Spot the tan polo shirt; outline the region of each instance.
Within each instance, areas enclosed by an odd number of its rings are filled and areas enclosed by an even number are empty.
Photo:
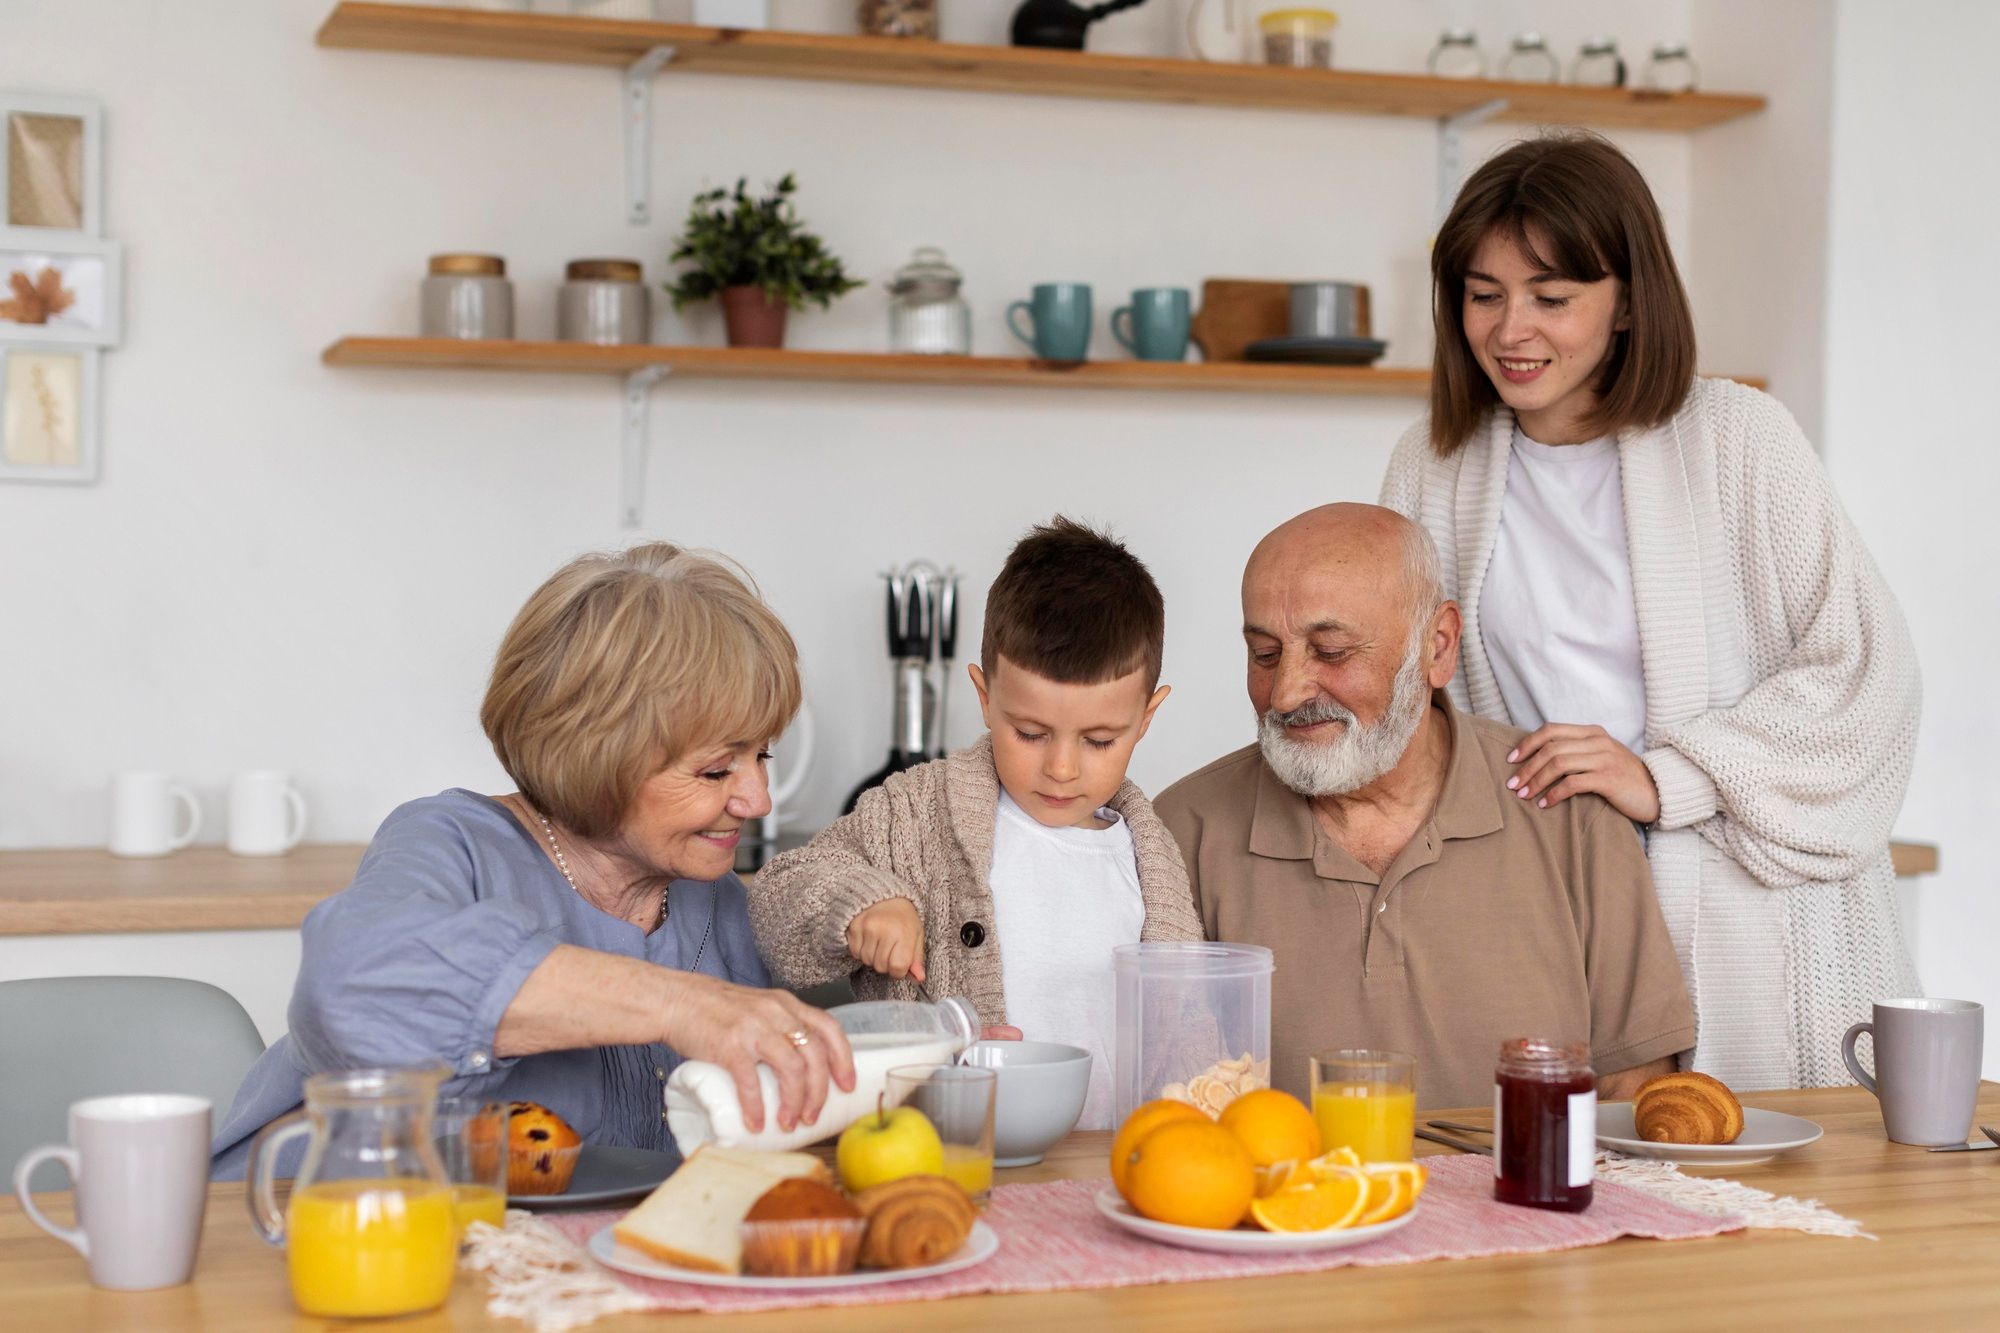
[[[1679,1052],[1694,1045],[1693,1012],[1634,826],[1604,800],[1586,794],[1544,811],[1506,791],[1507,755],[1522,731],[1457,712],[1442,690],[1432,700],[1448,722],[1452,755],[1433,814],[1380,878],[1324,833],[1308,801],[1279,782],[1253,744],[1194,772],[1155,798],[1155,810],[1180,842],[1207,937],[1261,945],[1273,949],[1272,1018],[1273,1083],[1302,1097],[1308,1096],[1309,1056],[1343,1046],[1398,1051],[1415,1056],[1418,1105],[1437,1108],[1489,1105],[1497,1052],[1507,1038],[1537,1036],[1587,1042],[1600,1077]]]

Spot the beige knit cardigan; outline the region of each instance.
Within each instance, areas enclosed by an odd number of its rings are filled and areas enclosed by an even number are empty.
[[[1745,1089],[1846,1084],[1839,1040],[1877,997],[1917,992],[1897,913],[1888,842],[1912,766],[1920,698],[1918,666],[1902,614],[1791,415],[1770,396],[1730,381],[1698,380],[1668,423],[1616,437],[1647,706],[1643,758],[1658,786],[1662,813],[1646,838],[1655,887],[1697,1010],[1698,1038],[1691,1066]],[[1432,452],[1427,419],[1404,434],[1387,469],[1381,503],[1420,521],[1438,543],[1447,588],[1464,615],[1460,673],[1449,686],[1456,702],[1484,716],[1509,720],[1481,633],[1481,591],[1501,517],[1515,420],[1503,408],[1452,458]]]
[[[821,831],[807,846],[781,855],[758,873],[750,890],[750,911],[759,949],[776,982],[799,988],[851,976],[857,996],[864,999],[918,999],[915,986],[859,966],[848,950],[845,933],[854,916],[879,901],[902,896],[915,903],[924,928],[926,987],[934,998],[956,995],[970,999],[985,1023],[1007,1022],[999,940],[989,879],[1000,790],[989,735],[942,759],[900,772],[863,795],[855,810]],[[1145,913],[1141,940],[1200,940],[1202,931],[1178,846],[1137,786],[1127,779],[1109,803],[1130,827]],[[1014,940],[1010,947],[1032,949],[1034,940]],[[1062,931],[1062,921],[1049,921],[1047,930]]]

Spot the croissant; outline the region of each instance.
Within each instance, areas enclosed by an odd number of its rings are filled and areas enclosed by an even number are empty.
[[[935,1263],[951,1255],[964,1243],[976,1219],[976,1207],[962,1188],[942,1176],[920,1175],[902,1178],[861,1191],[852,1199],[868,1222],[859,1257],[862,1266],[881,1269],[909,1268]]]
[[[1727,1085],[1707,1075],[1691,1071],[1660,1076],[1643,1084],[1635,1098],[1634,1117],[1640,1138],[1652,1142],[1697,1145],[1727,1144],[1734,1142],[1744,1129],[1744,1115],[1740,1104]]]

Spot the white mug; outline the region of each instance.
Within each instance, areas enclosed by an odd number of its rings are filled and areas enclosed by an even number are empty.
[[[39,1227],[78,1250],[87,1260],[92,1284],[113,1290],[141,1290],[180,1285],[191,1277],[200,1239],[207,1195],[211,1104],[206,1098],[176,1094],[130,1094],[91,1098],[71,1104],[68,1114],[69,1145],[38,1146],[20,1159],[13,1176],[15,1192],[26,1215]],[[77,1228],[60,1228],[38,1210],[29,1192],[29,1177],[40,1163],[51,1158],[65,1164],[73,1183]]]
[[[253,770],[237,773],[230,782],[228,796],[227,846],[231,853],[246,856],[272,856],[285,854],[297,846],[304,836],[307,818],[305,801],[286,773],[273,770]]]
[[[192,791],[163,772],[128,772],[115,775],[111,785],[111,853],[126,857],[160,857],[189,846],[200,831],[201,813]],[[187,822],[184,830],[176,833],[177,807],[184,808]]]

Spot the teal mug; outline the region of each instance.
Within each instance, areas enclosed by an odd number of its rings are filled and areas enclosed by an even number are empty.
[[[1113,311],[1109,326],[1115,338],[1141,360],[1179,362],[1186,359],[1190,336],[1191,293],[1185,288],[1152,288],[1134,290],[1130,304]]]
[[[1055,362],[1080,362],[1086,359],[1092,330],[1092,296],[1089,284],[1073,283],[1051,283],[1034,286],[1030,301],[1016,301],[1007,308],[1007,319],[1010,330],[1033,350],[1037,358]],[[1024,313],[1029,317],[1031,327],[1024,329],[1017,317]]]

